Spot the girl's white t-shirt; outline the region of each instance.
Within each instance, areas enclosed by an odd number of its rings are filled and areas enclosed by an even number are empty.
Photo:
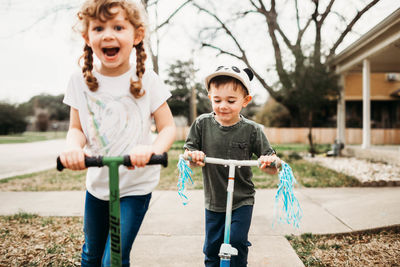
[[[95,92],[90,91],[81,72],[74,73],[71,78],[64,99],[64,103],[78,110],[82,128],[87,140],[86,150],[90,156],[119,156],[129,154],[133,147],[137,145],[151,145],[153,140],[151,129],[152,115],[171,95],[168,89],[156,73],[152,70],[146,70],[142,78],[142,89],[146,93],[136,100],[130,92],[130,78],[137,80],[134,66],[128,72],[116,77],[105,76],[95,71],[92,72],[97,79],[100,88]],[[143,195],[152,192],[159,182],[160,170],[159,164],[130,170],[123,166],[119,166],[119,179],[120,197],[132,195]],[[108,167],[97,168],[88,168],[86,180],[87,190],[96,197],[103,200],[109,200],[109,180]]]

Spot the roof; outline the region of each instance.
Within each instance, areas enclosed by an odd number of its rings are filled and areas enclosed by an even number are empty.
[[[362,62],[365,58],[370,60],[371,72],[400,72],[400,8],[399,8],[391,14],[365,34],[351,45],[334,57],[331,65],[335,66],[338,73],[353,71],[361,72],[362,68]]]

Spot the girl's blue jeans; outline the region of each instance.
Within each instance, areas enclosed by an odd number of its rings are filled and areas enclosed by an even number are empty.
[[[86,196],[84,218],[84,230],[85,242],[82,249],[82,257],[81,266],[110,266],[110,247],[109,224],[109,201],[99,200],[88,192],[86,192]],[[144,217],[148,208],[151,197],[151,193],[143,196],[128,196],[120,199],[120,204],[121,216],[120,221],[122,256],[122,265],[129,267],[129,260],[131,247],[136,237]]]
[[[231,256],[230,267],[243,267],[247,266],[248,248],[251,244],[248,240],[248,234],[250,227],[253,209],[253,205],[246,205],[232,211],[232,217],[230,239],[230,244],[238,250],[238,256]],[[205,257],[205,267],[220,267],[219,249],[224,240],[225,218],[226,212],[215,212],[205,209],[205,240],[203,250]]]

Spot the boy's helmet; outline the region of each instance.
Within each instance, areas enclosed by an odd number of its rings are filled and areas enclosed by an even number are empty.
[[[241,69],[235,66],[219,66],[215,71],[207,76],[206,75],[205,81],[205,85],[207,90],[209,90],[209,87],[211,79],[218,76],[229,76],[238,79],[245,87],[250,95],[252,96],[252,91],[250,82],[253,78],[254,74],[253,73],[250,69],[246,68],[245,69]]]

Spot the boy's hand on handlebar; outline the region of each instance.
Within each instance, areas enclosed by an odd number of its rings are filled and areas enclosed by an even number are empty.
[[[276,174],[278,171],[278,169],[281,165],[281,161],[279,157],[278,158],[275,154],[273,155],[268,155],[270,156],[264,155],[259,158],[260,164],[259,168],[271,174]],[[272,167],[271,164],[274,163],[274,164]]]
[[[74,148],[64,151],[60,154],[60,160],[63,166],[66,168],[73,170],[82,170],[86,168],[85,163],[85,154],[82,148]]]
[[[135,147],[134,147],[130,153],[130,158],[132,166],[133,167],[129,167],[129,169],[133,169],[136,167],[144,167],[149,161],[151,157],[154,153],[154,150],[152,146],[146,145],[139,145]]]
[[[201,167],[205,166],[204,160],[205,156],[204,152],[200,151],[192,151],[186,150],[184,153],[184,157],[189,159],[191,165],[196,166],[201,166]]]

